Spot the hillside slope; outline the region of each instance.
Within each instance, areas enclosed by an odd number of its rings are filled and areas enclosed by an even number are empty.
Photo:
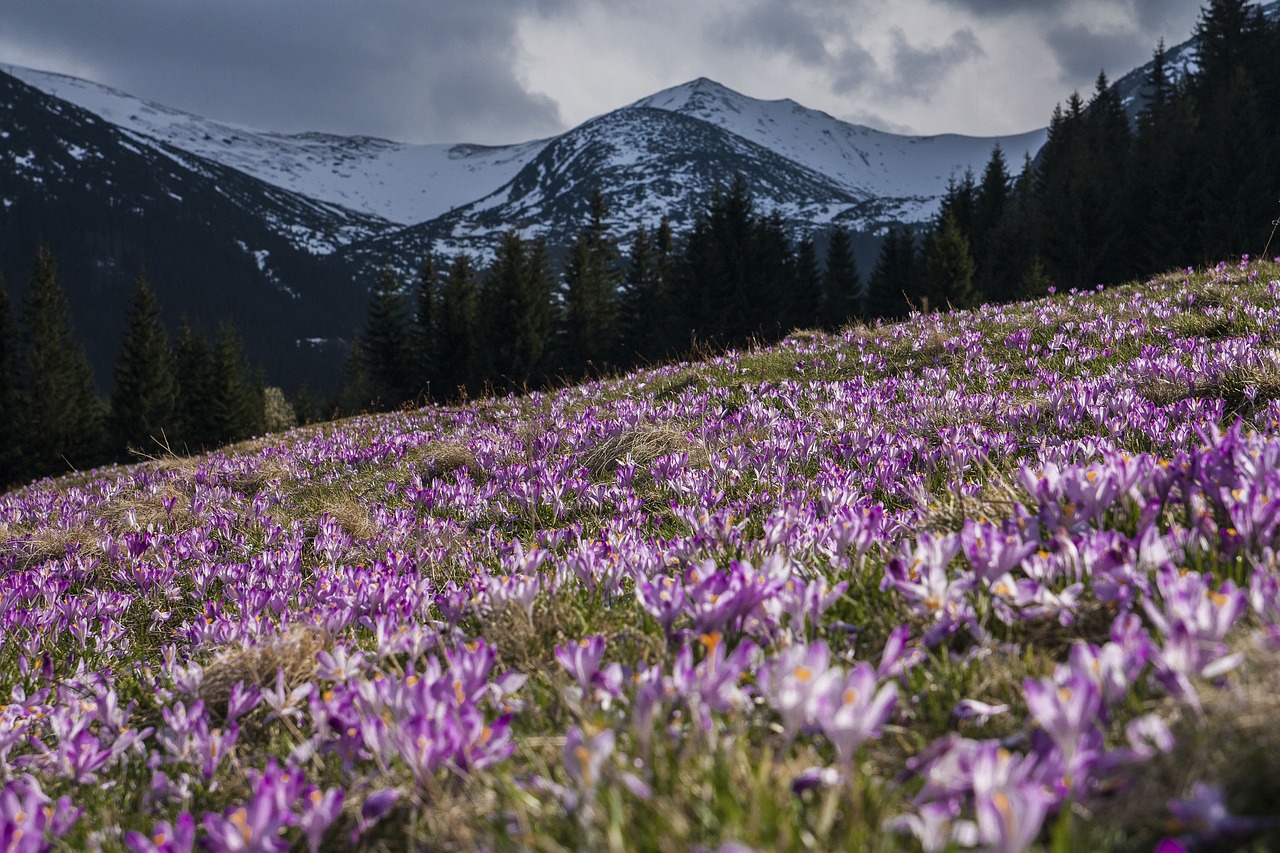
[[[15,303],[20,303],[39,242],[48,242],[59,262],[80,339],[85,342],[101,388],[108,388],[130,292],[137,276],[146,269],[173,326],[183,313],[212,334],[221,320],[232,319],[247,339],[254,362],[271,362],[273,382],[292,384],[313,367],[301,341],[351,333],[344,318],[363,308],[364,295],[338,279],[297,244],[332,240],[333,211],[215,163],[145,143],[94,115],[0,73],[0,192],[0,267]]]
[[[897,849],[955,847],[1120,850],[1276,845],[1280,734],[1274,724],[1280,644],[1280,565],[1280,265],[1253,263],[1166,275],[1127,287],[793,338],[776,345],[539,394],[315,425],[192,459],[168,459],[36,484],[0,500],[0,690],[13,698],[0,712],[0,756],[15,770],[2,795],[38,817],[23,830],[77,849],[102,836],[139,850],[265,845],[535,849]]]

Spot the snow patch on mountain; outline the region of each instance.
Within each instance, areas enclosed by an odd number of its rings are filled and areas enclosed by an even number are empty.
[[[403,225],[430,220],[489,193],[519,172],[547,144],[547,139],[499,147],[471,145],[410,145],[372,137],[347,137],[318,133],[276,134],[211,120],[135,97],[111,87],[60,74],[1,64],[0,69],[36,88],[89,111],[126,130],[147,138],[231,167],[283,189]]]
[[[1005,137],[971,137],[951,134],[934,136],[902,136],[839,120],[826,113],[805,107],[789,99],[768,101],[750,98],[704,77],[639,100],[632,105],[670,111],[705,121],[759,145],[832,180],[854,195],[916,200],[901,206],[899,214],[909,221],[925,220],[936,211],[939,196],[950,178],[960,177],[967,168],[979,174],[999,143],[1012,170],[1018,171],[1026,154],[1034,156],[1047,139],[1047,128]]]

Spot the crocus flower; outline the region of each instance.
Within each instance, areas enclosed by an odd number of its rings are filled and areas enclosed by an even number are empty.
[[[193,848],[195,837],[195,820],[189,812],[183,812],[172,825],[166,820],[157,823],[149,836],[132,830],[125,833],[122,840],[133,853],[189,853]]]
[[[880,728],[891,716],[896,702],[897,685],[891,682],[877,688],[876,672],[871,665],[864,662],[854,667],[842,681],[828,680],[828,694],[819,701],[821,710],[819,722],[824,733],[836,748],[838,761],[845,764],[852,762],[861,743],[871,737],[878,736]]]

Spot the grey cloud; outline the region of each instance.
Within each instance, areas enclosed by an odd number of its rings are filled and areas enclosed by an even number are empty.
[[[891,74],[884,84],[884,91],[893,95],[927,99],[930,93],[937,90],[940,82],[956,68],[968,61],[985,55],[976,35],[967,27],[953,33],[945,44],[934,46],[916,46],[911,44],[902,30],[896,28],[892,31],[893,45],[893,65]]]
[[[823,39],[824,29],[830,30],[831,21],[814,14],[810,3],[780,3],[769,0],[758,0],[740,8],[723,23],[717,23],[712,34],[714,40],[723,45],[734,47],[743,45],[783,54],[800,64],[812,67],[825,67],[834,60]]]
[[[1066,7],[1079,4],[1076,0],[1015,0],[942,0],[945,4],[961,11],[979,16],[995,17],[1013,14],[1033,14],[1038,15],[1053,14]]]
[[[834,94],[845,95],[871,90],[878,86],[880,75],[878,64],[869,52],[857,44],[848,44],[841,52],[836,61],[834,69],[835,74],[830,88]]]
[[[562,129],[558,107],[549,97],[528,91],[515,70],[519,52],[516,25],[521,12],[540,14],[561,10],[570,0],[476,0],[464,4],[413,0],[366,0],[358,5],[340,0],[223,0],[206,3],[182,3],[169,0],[7,0],[0,43],[71,56],[99,71],[100,79],[132,93],[222,119],[282,131],[320,130],[381,135],[406,140],[509,142]]]
[[[945,5],[965,13],[988,18],[1019,15],[1078,24],[1084,4],[1079,0],[941,0]],[[1136,24],[1147,30],[1185,22],[1188,14],[1200,8],[1204,0],[1102,0],[1102,5],[1110,5],[1128,14]]]
[[[1133,31],[1113,32],[1096,32],[1082,25],[1052,27],[1045,35],[1045,40],[1062,69],[1061,77],[1064,83],[1080,87],[1092,82],[1100,71],[1106,71],[1109,77],[1116,78],[1148,60],[1151,49]]]

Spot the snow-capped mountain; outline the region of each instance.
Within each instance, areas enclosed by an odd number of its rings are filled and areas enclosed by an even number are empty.
[[[239,172],[330,209],[336,221],[330,228],[296,227],[277,218],[270,224],[299,248],[321,255],[353,243],[354,254],[369,254],[358,246],[368,238],[384,248],[399,226],[412,226],[406,236],[418,251],[423,235],[439,235],[444,250],[484,251],[493,233],[514,225],[555,242],[574,233],[579,221],[563,213],[583,208],[578,199],[547,196],[583,185],[603,190],[619,223],[651,222],[666,211],[678,219],[704,202],[711,189],[739,171],[763,181],[752,187],[764,211],[820,227],[838,218],[865,229],[887,220],[922,221],[932,214],[947,180],[968,168],[979,169],[999,142],[1013,163],[1040,148],[1043,130],[1001,139],[954,136],[905,137],[843,122],[790,101],[757,101],[704,78],[677,86],[590,121],[558,137],[505,146],[408,145],[370,137],[269,133],[210,120],[77,78],[13,66],[0,66],[1,70],[50,95],[69,102],[121,128],[141,144],[154,145],[174,157],[189,155]],[[681,185],[681,172],[662,172],[674,159],[699,164],[699,178]],[[780,195],[763,179],[780,171],[805,177]],[[578,173],[589,162],[611,174],[569,176],[568,163]],[[548,206],[561,213],[551,221],[542,216]],[[599,148],[584,158],[565,153]]]
[[[903,136],[841,121],[826,113],[804,107],[790,99],[766,101],[746,97],[709,79],[702,78],[637,101],[632,107],[662,109],[712,124],[824,177],[864,204],[875,199],[876,215],[857,224],[871,224],[876,217],[913,222],[924,221],[936,212],[938,199],[948,180],[970,169],[980,172],[997,143],[1015,169],[1026,154],[1035,154],[1046,140],[1044,128],[1008,137],[970,137],[958,135]]]

